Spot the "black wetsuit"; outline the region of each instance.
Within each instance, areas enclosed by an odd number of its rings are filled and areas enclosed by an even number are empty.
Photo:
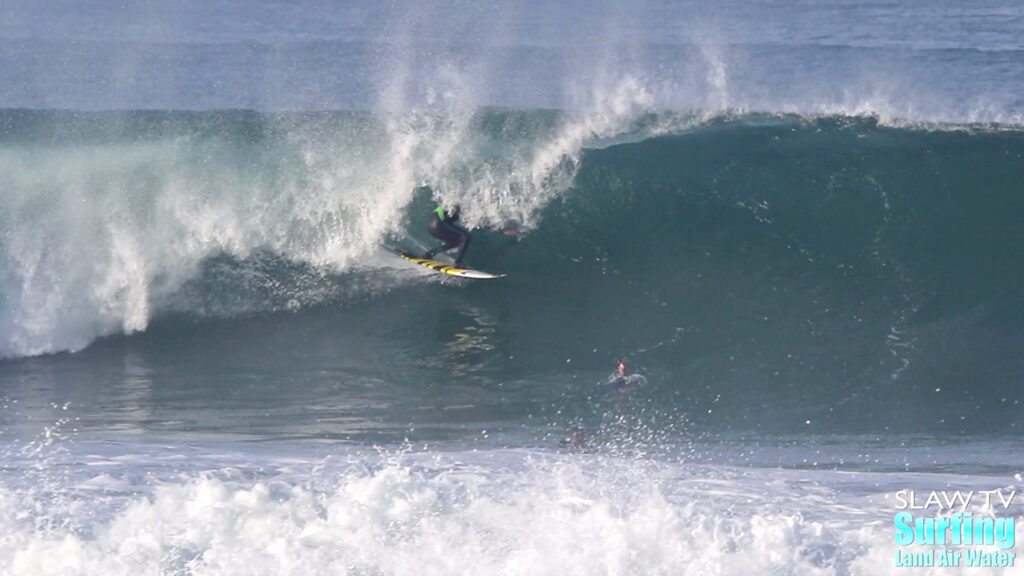
[[[441,246],[428,250],[423,257],[429,260],[438,253],[450,250],[457,247],[458,251],[454,262],[456,267],[461,267],[464,256],[470,242],[470,233],[456,223],[459,217],[458,210],[454,210],[449,213],[438,207],[432,215],[428,228],[430,234],[444,242]]]

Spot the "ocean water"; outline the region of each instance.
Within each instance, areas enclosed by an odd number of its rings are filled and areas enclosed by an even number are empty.
[[[2,575],[467,574],[747,575],[1021,574],[1013,525],[1023,515],[1024,333],[1024,5],[1011,1],[487,2],[139,2],[7,0],[0,8],[0,565]],[[424,229],[435,201],[460,204],[474,236],[466,264],[508,277],[477,283],[442,277],[396,258],[393,250],[422,251],[434,243]],[[623,387],[611,376],[620,358],[633,378]],[[925,528],[938,521],[973,523],[964,531]]]

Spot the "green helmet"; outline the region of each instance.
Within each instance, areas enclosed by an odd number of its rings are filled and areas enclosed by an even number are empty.
[[[450,212],[446,212],[445,208],[440,204],[433,210],[441,220],[446,220],[449,216],[453,219],[458,219],[460,212],[460,207],[457,203]]]

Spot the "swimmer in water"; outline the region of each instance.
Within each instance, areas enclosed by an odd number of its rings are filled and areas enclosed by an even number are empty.
[[[625,362],[622,358],[617,361],[617,370],[607,378],[607,385],[611,387],[616,393],[616,409],[619,410],[623,407],[623,402],[631,393],[647,384],[646,378],[639,374],[633,374],[627,375]]]
[[[585,429],[580,426],[576,426],[571,429],[569,436],[561,442],[561,445],[573,451],[582,451],[589,448],[589,440]]]
[[[611,381],[611,384],[618,389],[622,389],[626,384],[625,363],[623,359],[619,359],[617,363],[617,374],[613,374]]]

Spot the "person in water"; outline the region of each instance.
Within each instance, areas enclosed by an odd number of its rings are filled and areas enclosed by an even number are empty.
[[[647,382],[646,378],[639,374],[634,374],[626,375],[626,366],[624,360],[619,359],[617,365],[617,370],[608,377],[607,382],[611,387],[622,395],[627,394],[640,387],[646,386]]]
[[[454,267],[463,268],[463,259],[470,243],[470,233],[457,223],[460,215],[460,205],[456,205],[449,211],[439,204],[433,212],[431,219],[428,225],[428,232],[433,236],[443,241],[442,245],[429,250],[423,255],[423,259],[432,259],[436,254],[458,248],[454,261]]]
[[[623,389],[626,385],[625,363],[623,359],[619,359],[617,365],[617,374],[613,374],[610,380],[611,384],[618,389]]]
[[[647,382],[646,378],[639,374],[633,374],[627,375],[625,361],[620,358],[617,363],[617,370],[609,376],[606,382],[615,393],[615,403],[616,411],[621,411],[629,395],[637,389],[646,386]]]
[[[566,448],[573,451],[584,451],[589,449],[589,439],[585,429],[580,426],[574,426],[570,431],[570,435],[561,442],[561,445]]]

